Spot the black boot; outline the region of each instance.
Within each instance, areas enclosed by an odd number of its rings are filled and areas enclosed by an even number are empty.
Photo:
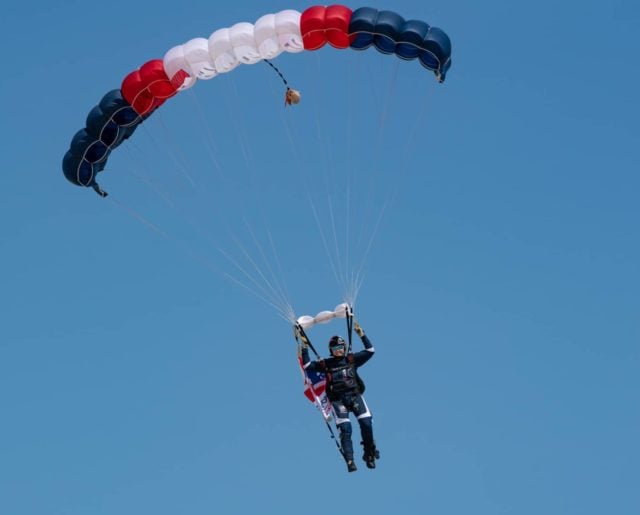
[[[347,463],[348,472],[352,472],[357,471],[357,467],[354,460],[352,458],[347,460],[346,459]]]
[[[376,468],[376,464],[375,461],[380,458],[380,454],[375,445],[376,444],[370,445],[365,445],[362,442],[364,449],[363,460],[365,461],[366,465],[370,470]]]

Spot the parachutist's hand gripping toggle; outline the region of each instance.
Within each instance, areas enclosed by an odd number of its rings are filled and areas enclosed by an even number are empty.
[[[305,349],[309,348],[310,344],[310,343],[304,331],[298,322],[294,326],[294,334],[295,338],[299,341],[302,348]]]
[[[301,345],[303,349],[305,349],[309,348],[310,344],[310,343],[306,335],[302,334],[300,340],[301,338]]]

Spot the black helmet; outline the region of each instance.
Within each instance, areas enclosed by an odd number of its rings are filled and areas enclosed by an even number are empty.
[[[329,350],[332,355],[333,355],[334,350],[341,347],[346,350],[346,345],[345,341],[341,336],[335,335],[330,338],[329,343]]]

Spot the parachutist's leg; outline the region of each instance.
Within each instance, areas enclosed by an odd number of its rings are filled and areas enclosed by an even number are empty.
[[[341,444],[345,458],[348,461],[353,460],[353,455],[352,432],[352,426],[350,421],[345,421],[347,422],[343,422],[337,426],[340,432],[340,436]]]
[[[373,435],[372,420],[372,416],[363,416],[362,418],[358,418],[358,421],[360,428],[363,445],[365,450],[375,448],[375,444]]]
[[[372,422],[372,415],[362,395],[358,395],[353,402],[353,411],[359,423],[364,447],[370,447],[374,446]]]
[[[375,459],[379,459],[379,453],[376,448],[373,435],[372,416],[363,397],[360,395],[354,402],[353,410],[356,415],[360,428],[362,443],[364,450],[363,459],[369,468],[375,468]]]
[[[380,454],[376,447],[373,435],[372,420],[372,416],[363,416],[362,418],[358,418],[362,439],[363,451],[363,455],[362,457],[368,468],[372,469],[376,467],[376,460],[380,458]]]
[[[335,400],[332,404],[335,415],[335,422],[338,429],[339,428],[341,445],[345,460],[348,462],[353,460],[353,446],[351,437],[352,433],[352,426],[349,417],[349,412],[343,403]]]

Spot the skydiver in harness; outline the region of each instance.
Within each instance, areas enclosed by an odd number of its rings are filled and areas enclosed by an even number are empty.
[[[372,469],[376,467],[376,460],[380,456],[374,441],[372,423],[372,416],[362,394],[365,388],[364,384],[358,375],[357,369],[369,360],[374,354],[374,347],[359,324],[355,322],[354,327],[364,346],[364,350],[354,353],[346,354],[347,348],[345,341],[341,336],[333,336],[329,341],[330,358],[310,361],[308,349],[310,344],[306,338],[302,338],[302,358],[304,369],[308,371],[322,372],[326,375],[327,387],[327,397],[331,402],[335,417],[335,422],[340,432],[340,438],[343,455],[347,464],[348,471],[352,472],[357,470],[353,457],[352,428],[349,416],[350,411],[356,416],[359,424],[364,451],[363,458],[368,468]]]

